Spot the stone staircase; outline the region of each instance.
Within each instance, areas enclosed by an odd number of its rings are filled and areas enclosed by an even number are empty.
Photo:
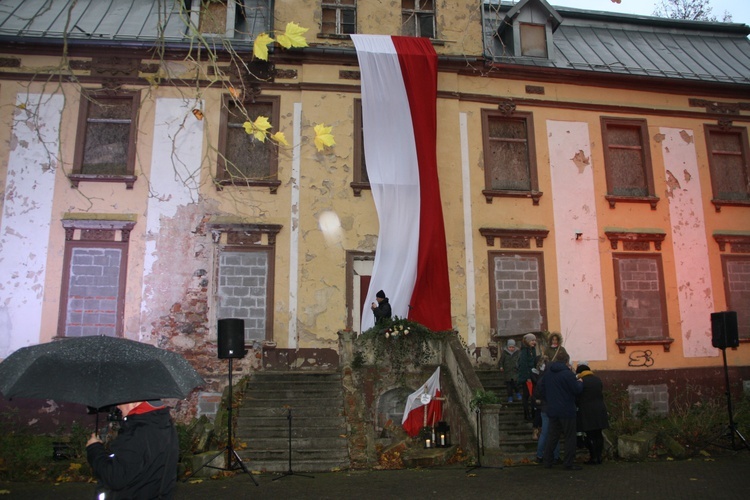
[[[289,468],[289,415],[291,411],[291,467],[294,472],[321,472],[349,468],[349,459],[346,422],[343,413],[343,396],[340,373],[315,371],[295,372],[262,371],[253,373],[238,410],[235,437],[236,443],[242,443],[244,447],[237,445],[237,453],[249,469],[270,472],[287,472]]]
[[[502,407],[499,416],[500,453],[503,459],[511,459],[515,464],[525,459],[533,461],[536,456],[537,441],[532,439],[532,424],[524,420],[522,404],[519,400],[507,404],[507,394],[502,375],[497,369],[490,370],[476,370],[477,375],[485,390],[494,392],[499,398]]]

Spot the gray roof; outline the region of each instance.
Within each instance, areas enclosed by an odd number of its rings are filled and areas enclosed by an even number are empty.
[[[497,63],[581,71],[593,74],[621,74],[717,83],[750,84],[750,28],[745,24],[684,21],[555,7],[543,0],[522,0],[514,4],[490,0],[484,0],[484,27],[485,57]],[[66,32],[68,44],[108,45],[133,43],[151,45],[161,37],[167,44],[190,43],[192,37],[189,20],[189,0],[0,0],[0,43],[21,40],[27,43],[61,43]],[[526,7],[547,11],[553,33],[554,49],[549,58],[531,57],[515,57],[504,48],[499,36]],[[235,48],[251,47],[254,36],[271,28],[273,0],[237,0],[239,6],[232,43]]]
[[[190,22],[190,0],[0,0],[0,39],[37,39],[50,42],[62,40],[66,32],[68,41],[103,42],[137,42],[152,43],[160,37],[167,42],[189,42],[191,35]],[[270,0],[237,0],[239,5],[236,32],[233,41],[250,43],[256,34],[269,30],[272,15],[269,6]]]
[[[509,12],[516,11],[521,3],[531,3],[536,0],[525,0],[516,5],[485,1],[484,31],[486,56],[495,62],[601,73],[632,75],[711,82],[750,84],[750,28],[745,24],[675,20],[644,16],[616,14],[551,6],[563,19],[553,34],[554,51],[549,58],[529,57],[513,57],[502,44],[497,33],[505,29],[512,20],[507,17]]]

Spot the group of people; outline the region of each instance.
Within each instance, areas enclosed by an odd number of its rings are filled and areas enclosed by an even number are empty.
[[[596,376],[585,361],[578,362],[574,373],[568,352],[563,345],[562,336],[554,331],[547,339],[548,345],[540,351],[537,347],[538,338],[532,333],[524,335],[520,350],[514,339],[508,339],[500,354],[499,369],[504,376],[508,403],[521,400],[525,420],[533,423],[533,437],[538,440],[537,445],[536,461],[548,468],[560,461],[560,442],[564,451],[564,468],[571,470],[580,470],[580,466],[574,463],[579,433],[583,433],[586,446],[589,452],[589,459],[586,464],[602,464],[603,444],[602,430],[608,428],[608,416],[603,394],[602,380]]]

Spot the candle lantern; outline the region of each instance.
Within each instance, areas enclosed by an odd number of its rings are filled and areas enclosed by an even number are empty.
[[[444,421],[440,421],[435,429],[436,435],[436,447],[451,447],[450,430],[450,426]]]
[[[422,441],[423,445],[425,449],[433,448],[436,446],[435,437],[432,431],[429,427],[423,427],[420,433],[420,437]]]

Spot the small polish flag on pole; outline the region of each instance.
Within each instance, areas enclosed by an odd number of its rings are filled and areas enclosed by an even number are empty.
[[[408,396],[406,405],[402,421],[402,426],[409,435],[413,437],[418,435],[422,427],[434,427],[442,418],[442,400],[440,386],[440,367],[438,367],[431,377],[427,380],[425,384]]]

